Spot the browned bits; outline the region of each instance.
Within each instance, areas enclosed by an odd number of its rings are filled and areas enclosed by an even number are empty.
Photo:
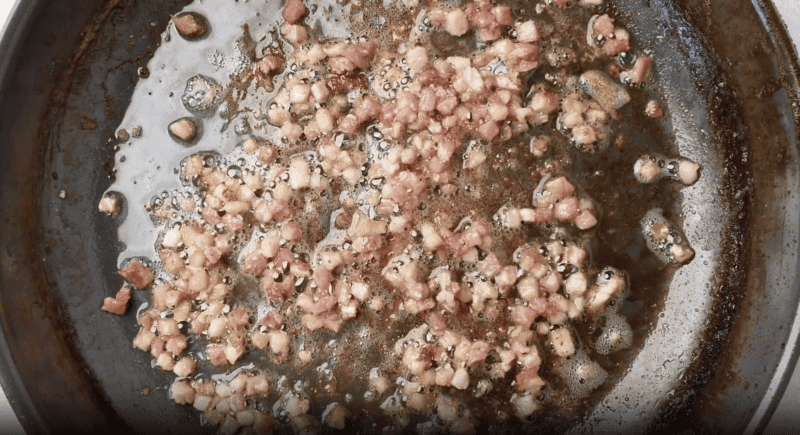
[[[83,117],[80,123],[80,128],[83,130],[95,130],[98,126],[98,125],[97,121],[91,118],[85,117]]]
[[[363,74],[352,74],[354,75],[338,76],[333,76],[327,79],[326,82],[327,87],[331,92],[336,93],[345,92],[356,89],[367,89],[369,84],[366,78]]]
[[[259,70],[265,74],[271,74],[279,72],[283,69],[283,61],[280,57],[273,55],[267,55],[258,62]]]
[[[335,220],[335,227],[338,229],[346,229],[350,227],[352,222],[353,218],[352,214],[344,212],[338,215]]]

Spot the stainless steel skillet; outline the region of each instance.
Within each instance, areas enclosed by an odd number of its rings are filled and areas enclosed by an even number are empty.
[[[797,58],[771,4],[739,0],[675,1],[620,1],[619,10],[642,45],[652,49],[660,66],[658,84],[667,98],[676,149],[704,164],[704,182],[680,195],[674,214],[683,216],[684,229],[701,256],[674,276],[668,292],[649,300],[657,314],[642,324],[639,349],[630,366],[620,370],[619,380],[579,418],[551,428],[593,432],[675,432],[679,430],[726,433],[757,429],[770,413],[796,359],[798,292],[798,233],[800,229],[797,130]],[[120,428],[136,432],[185,432],[198,426],[196,415],[172,404],[166,396],[167,377],[148,369],[144,356],[131,349],[132,323],[100,316],[97,302],[117,289],[115,227],[97,217],[94,206],[109,183],[114,150],[110,143],[137,79],[137,69],[145,65],[170,14],[178,12],[187,2],[62,1],[29,1],[21,4],[0,46],[0,169],[0,325],[3,329],[1,380],[28,432],[97,431]],[[142,394],[143,387],[152,387],[150,397]]]

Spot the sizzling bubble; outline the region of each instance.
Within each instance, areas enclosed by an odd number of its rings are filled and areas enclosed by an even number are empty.
[[[677,225],[665,218],[662,210],[658,208],[654,208],[647,212],[640,222],[641,226],[648,248],[652,252],[662,261],[669,264],[680,263],[685,263],[691,260],[694,254],[693,250]]]
[[[596,362],[592,361],[584,350],[579,350],[573,356],[568,359],[560,359],[554,363],[554,370],[559,377],[565,382],[571,395],[578,399],[587,397],[593,391],[599,387],[608,377],[608,373]]]
[[[188,80],[183,94],[181,100],[185,108],[191,113],[201,117],[211,117],[220,105],[222,98],[222,87],[213,79],[203,75],[196,75]]]
[[[633,333],[631,327],[623,316],[616,314],[609,314],[606,318],[606,324],[600,336],[595,343],[595,350],[602,355],[607,355],[630,347],[632,343]]]

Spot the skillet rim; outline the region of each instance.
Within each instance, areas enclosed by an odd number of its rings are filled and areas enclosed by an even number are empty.
[[[0,363],[0,382],[20,422],[27,433],[49,432],[40,412],[36,409],[14,361],[9,344],[5,335],[6,326],[0,321]],[[793,321],[789,340],[767,390],[745,431],[747,433],[759,433],[764,429],[778,405],[791,377],[791,371],[800,356],[800,347],[797,342],[800,332],[800,315],[796,315]],[[6,93],[14,61],[20,56],[21,47],[20,42],[28,31],[39,11],[44,8],[45,1],[29,0],[25,1],[17,0],[0,34],[0,53],[6,53],[0,59],[0,91]],[[792,87],[795,91],[800,88],[798,77],[798,55],[786,28],[780,18],[776,7],[770,1],[750,0],[761,24],[766,30],[778,52],[775,56],[791,69]],[[799,126],[795,117],[795,127]]]

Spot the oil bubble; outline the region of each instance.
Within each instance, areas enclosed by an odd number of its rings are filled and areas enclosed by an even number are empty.
[[[201,117],[210,117],[214,114],[221,102],[222,98],[222,88],[215,80],[203,75],[196,75],[188,80],[184,91],[181,100],[185,108],[194,115]]]
[[[562,359],[555,362],[553,367],[555,372],[566,384],[571,394],[576,398],[583,398],[587,396],[604,382],[609,374],[596,362],[592,361],[584,350],[580,350],[569,359]]]
[[[606,317],[606,325],[601,334],[595,342],[595,350],[602,355],[607,355],[630,347],[632,343],[633,333],[631,328],[626,319],[622,315],[612,313]]]

